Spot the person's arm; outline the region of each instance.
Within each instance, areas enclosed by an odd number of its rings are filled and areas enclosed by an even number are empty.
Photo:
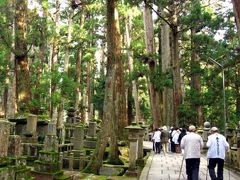
[[[210,147],[211,145],[211,139],[209,135],[208,140],[206,144],[207,147]]]
[[[229,143],[227,142],[225,137],[224,136],[224,141],[225,149],[228,150],[229,148]]]
[[[184,136],[181,141],[181,145],[180,143],[181,149],[184,149],[185,147],[185,143],[186,139],[185,141],[186,137],[185,139],[186,136]]]

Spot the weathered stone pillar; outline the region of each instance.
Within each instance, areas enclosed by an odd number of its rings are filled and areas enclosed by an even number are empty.
[[[207,143],[209,133],[210,129],[210,123],[206,121],[205,123],[204,121],[204,126],[202,136],[204,144],[203,149],[205,151],[207,151],[206,143]]]
[[[0,121],[0,139],[1,137],[0,142],[0,158],[3,157],[9,156],[8,155],[8,149],[9,143],[10,127],[10,123],[7,121],[3,119],[1,120]]]
[[[72,152],[69,154],[69,170],[72,171],[73,171],[74,155]]]
[[[91,121],[89,122],[88,135],[90,137],[95,137],[96,135],[96,131],[97,123],[93,121]]]
[[[139,131],[139,137],[137,145],[138,143],[138,152],[137,156],[138,155],[136,163],[138,163],[136,164],[142,167],[144,166],[143,153],[143,145],[144,133],[144,129],[140,130]]]
[[[82,126],[76,126],[74,130],[73,146],[74,151],[75,150],[79,150],[83,148],[84,142],[84,127]]]
[[[58,152],[58,140],[56,134],[56,123],[50,122],[48,125],[48,133],[46,137],[45,136],[44,149],[48,151],[53,151]]]
[[[149,132],[148,131],[149,125],[142,124],[142,126],[140,123],[140,125],[144,130],[144,135],[143,140],[148,141],[149,139],[149,135],[148,134]]]
[[[60,168],[62,171],[63,167],[63,152],[60,152],[59,156]]]
[[[84,169],[85,167],[86,162],[85,161],[85,152],[83,151],[80,152],[79,163],[79,169],[80,171]]]
[[[36,133],[37,125],[37,116],[32,114],[30,114],[27,119],[27,125],[26,129],[27,133],[35,134]]]
[[[50,122],[49,121],[48,128],[48,135],[56,135],[56,123]]]
[[[131,176],[137,176],[136,165],[136,161],[138,157],[137,158],[138,149],[138,145],[139,131],[143,130],[142,129],[140,126],[136,125],[137,124],[133,122],[132,125],[126,127],[129,131],[129,135],[128,137],[130,145],[129,160],[129,167],[127,173],[126,171],[126,175]]]

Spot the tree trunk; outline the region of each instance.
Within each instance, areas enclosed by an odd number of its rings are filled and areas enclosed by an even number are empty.
[[[240,43],[240,1],[238,0],[232,0],[234,15],[235,13],[236,24],[238,32],[239,40]]]
[[[55,26],[55,32],[56,34],[53,40],[50,51],[49,62],[49,67],[51,72],[54,72],[55,68],[55,65],[58,61],[58,57],[59,47],[58,42],[59,44],[58,36],[60,31],[59,26],[60,28],[59,22],[60,24],[60,4],[59,0],[55,0],[56,7],[55,20],[54,18]],[[53,96],[57,89],[57,84],[54,84],[51,78],[49,93],[51,98]],[[57,106],[51,99],[50,104],[49,110],[50,112],[50,118],[54,117],[53,116],[53,111],[56,107]]]
[[[238,33],[239,45],[240,47],[240,1],[238,0],[232,0],[234,15],[235,13],[236,24]],[[236,79],[236,84],[235,82],[237,96],[236,101],[236,113],[239,117],[240,113],[240,85]],[[240,72],[240,66],[238,65],[237,64],[236,71],[236,77],[239,78]]]
[[[157,128],[160,126],[162,119],[161,115],[160,100],[159,98],[161,97],[154,86],[152,82],[148,78],[148,86],[150,99],[151,109],[151,113],[153,120],[153,128]],[[147,52],[150,54],[155,52],[154,44],[154,40],[153,21],[151,11],[147,5],[145,5],[144,10],[144,19],[145,39],[145,44]],[[149,63],[149,68],[150,72],[155,72],[156,68],[155,69],[156,64],[155,60],[151,59],[151,60]]]
[[[193,40],[194,37],[196,32],[194,28],[192,28],[191,31],[191,50],[192,48],[191,55],[191,88],[194,93],[193,92],[194,99],[196,99],[195,95],[196,96],[200,97],[197,99],[198,103],[194,102],[192,102],[192,105],[196,112],[196,119],[192,121],[197,123],[195,124],[199,127],[203,125],[203,114],[202,107],[200,103],[200,99],[201,89],[201,81],[199,72],[198,72],[200,68],[199,58],[197,56],[196,51],[195,49],[197,48]]]
[[[131,14],[126,18],[125,22],[126,38],[126,45],[128,50],[127,51],[129,67],[129,72],[132,73],[133,71],[134,66],[133,63],[133,53],[130,49],[131,41],[131,33],[130,35],[131,27],[132,16]],[[134,100],[135,114],[135,120],[137,124],[139,123],[140,119],[140,109],[138,97],[137,80],[133,80],[132,83],[132,95]]]
[[[121,57],[121,40],[119,24],[118,13],[117,8],[116,10],[117,4],[117,0],[108,0],[107,11],[108,11],[107,16],[107,31],[108,53],[108,60],[112,61],[112,62],[116,67],[116,75],[114,81],[114,98],[115,96],[114,103],[114,109],[115,111],[110,126],[112,131],[111,134],[109,161],[110,164],[118,164],[121,162],[119,158],[119,154],[117,142],[120,137],[123,137],[124,128],[128,125],[127,116],[126,102],[124,82],[123,61]]]
[[[82,77],[82,67],[81,69],[82,61],[82,48],[80,47],[79,46],[77,51],[76,66],[76,80],[77,84],[76,91],[75,108],[75,109],[80,111],[81,121],[82,122],[84,123],[85,122],[84,115],[83,103],[82,99],[82,95],[83,93],[81,89]],[[81,9],[80,20],[80,28],[82,29],[84,24],[85,16],[85,14],[84,9]]]
[[[169,71],[170,71],[171,66],[171,62],[170,43],[170,28],[168,24],[164,22],[161,28],[161,48],[162,66],[162,73],[165,74]],[[173,92],[172,88],[168,87],[164,87],[163,94],[163,121],[165,125],[173,125]]]
[[[87,123],[92,120],[91,117],[92,119],[91,108],[91,99],[92,95],[91,88],[91,61],[88,61],[87,64],[87,81],[86,85],[87,83],[86,92],[86,101],[85,101],[87,109],[87,114],[86,114],[87,116],[85,120],[86,124]]]
[[[16,8],[15,31],[16,35],[15,42],[15,64],[16,84],[16,94],[18,106],[18,108],[24,108],[21,110],[25,111],[29,102],[31,96],[29,74],[29,67],[27,53],[27,41],[26,37],[27,29],[27,1],[25,0],[20,0],[16,1]]]
[[[68,18],[68,28],[67,41],[65,53],[64,66],[64,72],[66,73],[68,72],[69,64],[69,60],[70,56],[69,56],[71,48],[72,32],[72,28],[73,20],[74,10],[72,10],[71,6],[70,8]]]
[[[178,124],[178,111],[179,107],[182,102],[181,80],[180,67],[179,48],[179,40],[178,23],[176,6],[175,2],[171,5],[170,10],[171,8],[171,25],[172,23],[171,32],[171,56],[172,60],[173,76],[173,124],[171,125],[177,126]]]
[[[99,133],[96,148],[90,161],[84,171],[85,172],[89,172],[97,174],[99,173],[99,170],[102,164],[103,157],[108,140],[110,134],[111,132],[110,156],[110,163],[115,162],[119,159],[117,146],[118,128],[117,113],[116,106],[119,99],[115,96],[117,95],[116,90],[116,86],[115,81],[117,80],[116,73],[117,63],[120,59],[120,36],[117,26],[115,17],[116,0],[107,0],[107,38],[108,48],[107,71],[105,89],[105,93],[103,109],[103,120],[101,126],[101,130]]]

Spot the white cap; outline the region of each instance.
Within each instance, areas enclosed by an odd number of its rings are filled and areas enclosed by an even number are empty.
[[[189,127],[189,131],[194,132],[196,131],[196,127],[194,125],[190,125]]]
[[[218,130],[218,128],[216,127],[212,127],[211,130],[213,132],[217,132]]]

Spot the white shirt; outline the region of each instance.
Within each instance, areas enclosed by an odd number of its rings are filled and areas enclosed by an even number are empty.
[[[177,131],[173,136],[172,140],[175,144],[179,144],[178,139],[180,134],[181,133]]]
[[[200,158],[201,154],[201,150],[203,146],[203,140],[201,136],[193,132],[190,132],[182,138],[181,143],[181,148],[184,149],[184,157],[185,159],[196,158]]]
[[[206,146],[209,147],[207,155],[208,158],[218,158],[225,159],[225,152],[229,147],[229,145],[224,136],[218,133],[215,133],[213,134],[209,136],[208,135],[208,140]]]
[[[161,132],[159,130],[155,132],[153,138],[151,138],[155,141],[153,142],[160,142],[161,138]]]

